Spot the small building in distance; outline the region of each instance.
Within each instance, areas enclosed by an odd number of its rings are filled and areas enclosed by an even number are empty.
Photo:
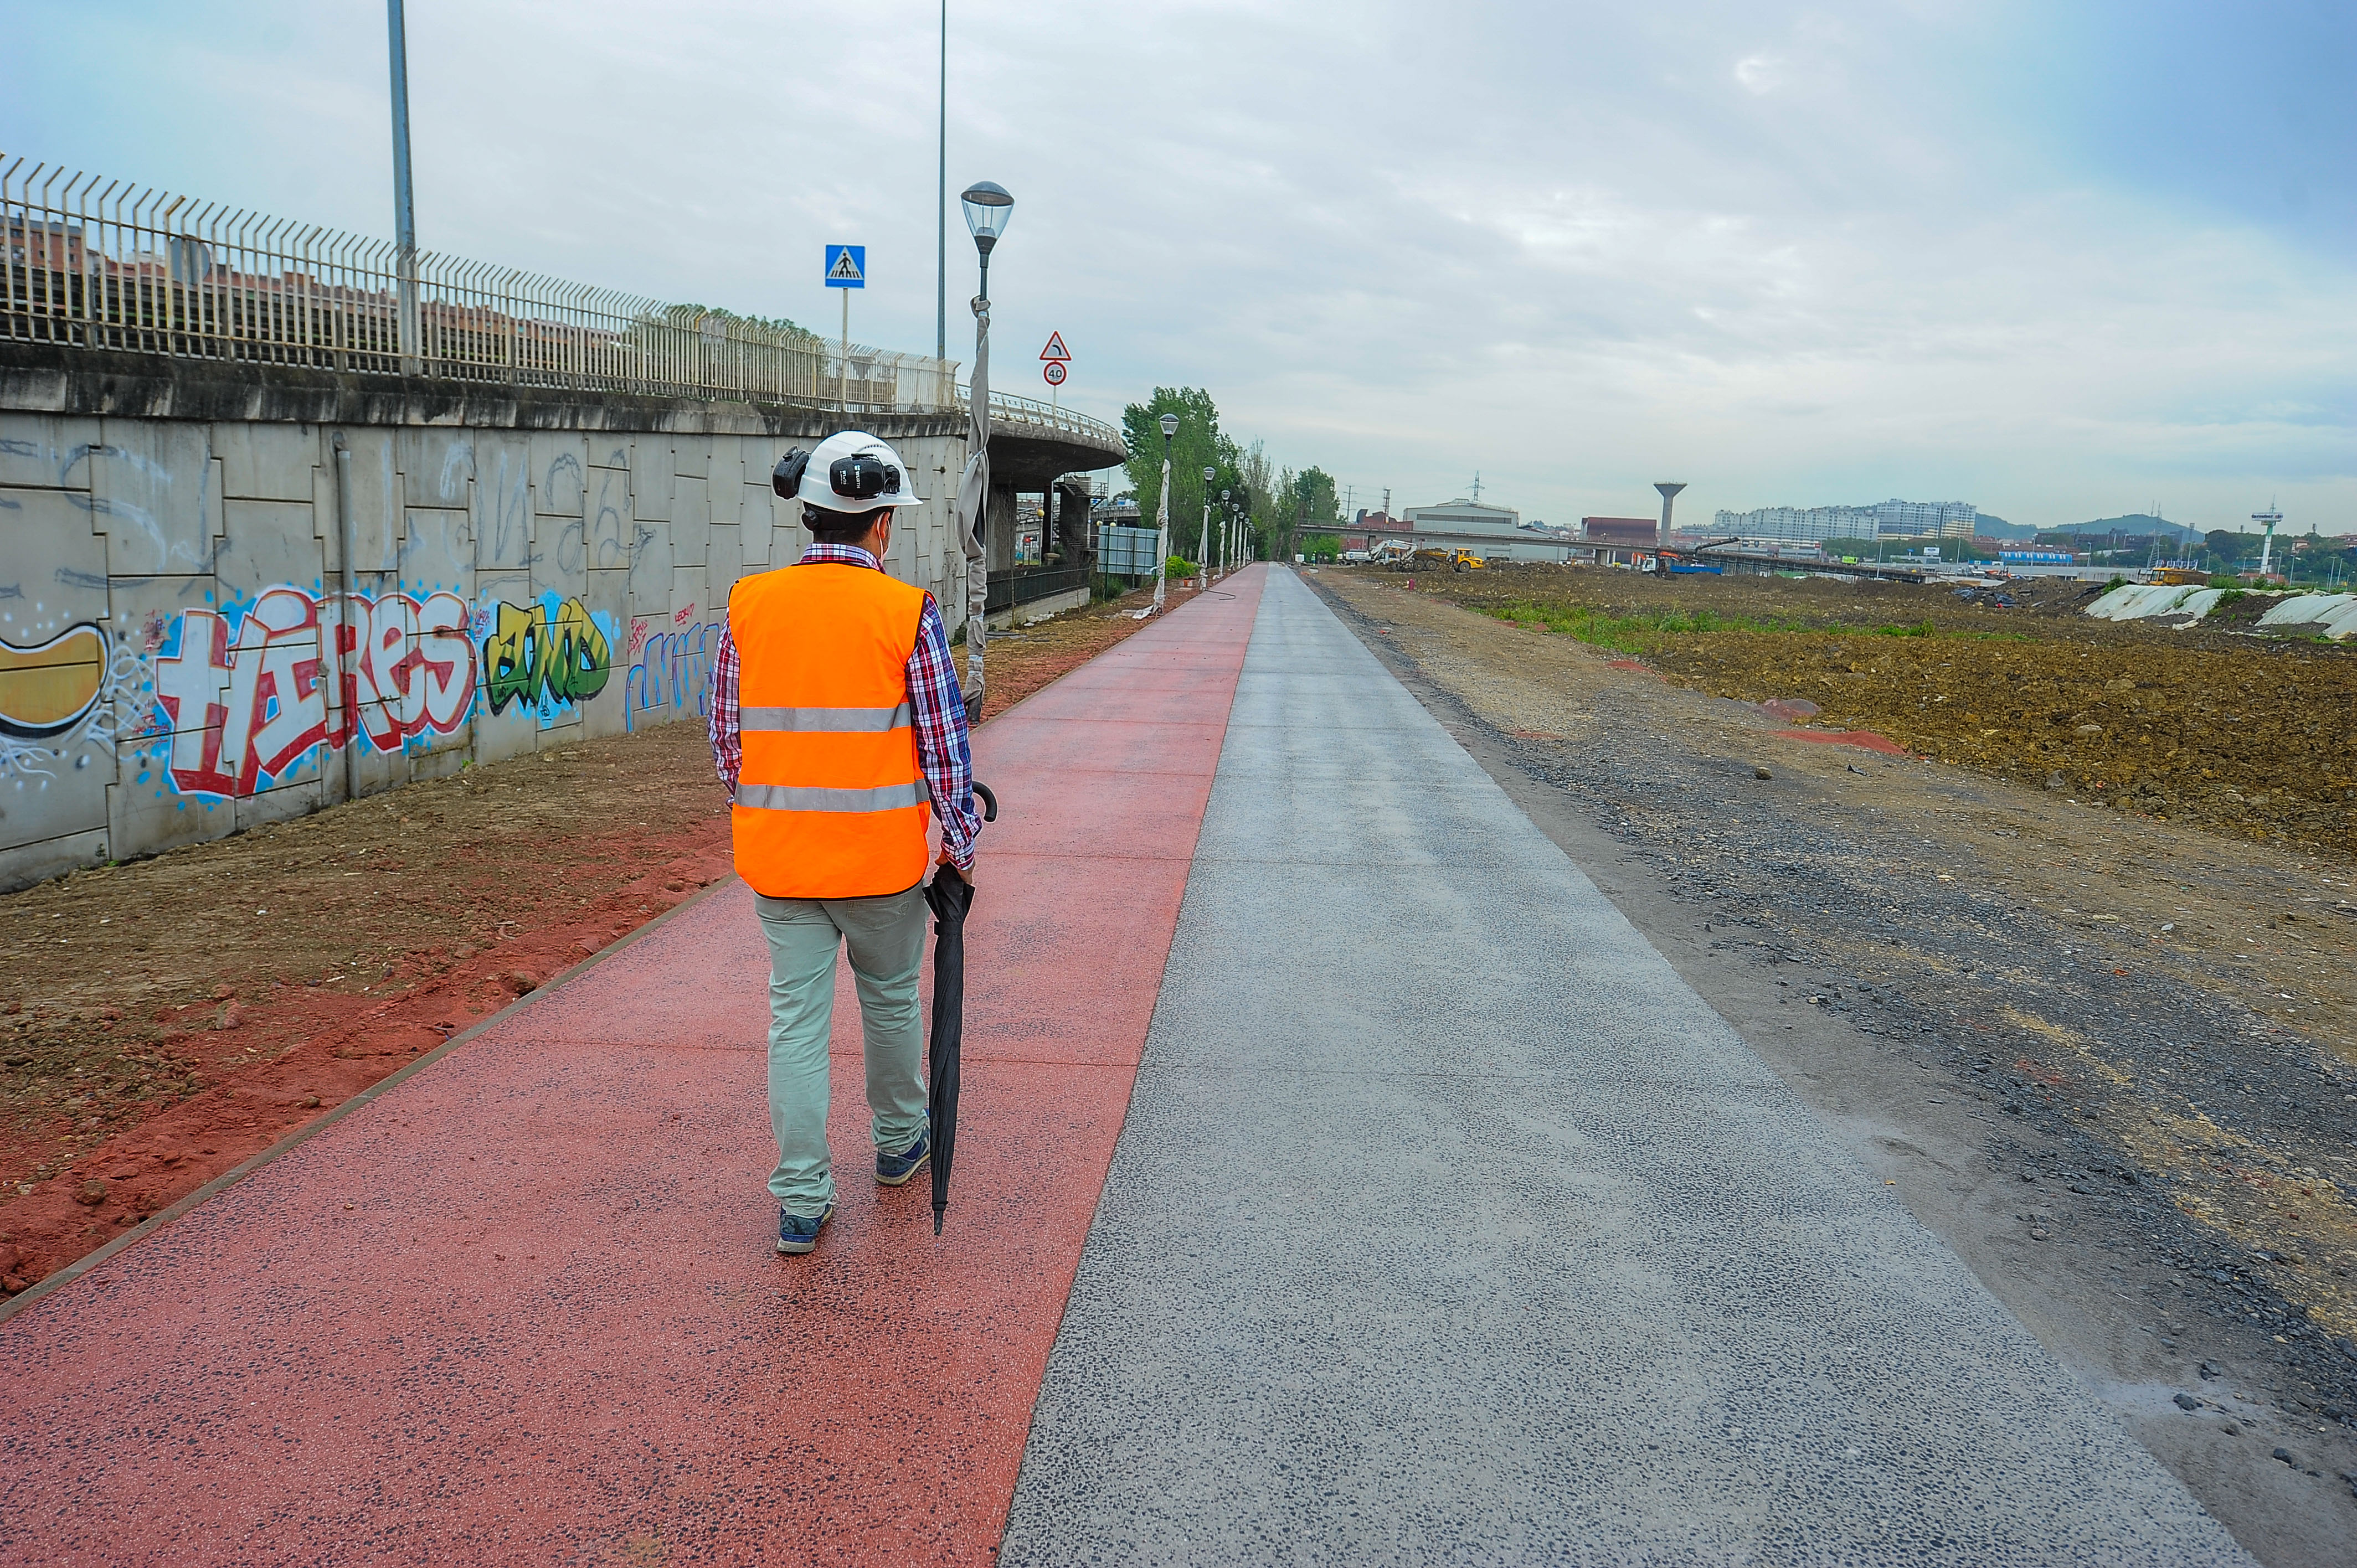
[[[1386,535],[1375,532],[1373,538],[1396,537],[1441,547],[1463,546],[1490,561],[1532,561],[1561,563],[1570,558],[1569,542],[1559,532],[1537,531],[1522,523],[1518,511],[1460,497],[1441,504],[1406,509],[1404,517],[1408,528]]]

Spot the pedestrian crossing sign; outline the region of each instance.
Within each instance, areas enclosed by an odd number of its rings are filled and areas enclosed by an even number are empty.
[[[865,288],[865,247],[861,245],[828,244],[825,248],[824,286],[834,288]]]

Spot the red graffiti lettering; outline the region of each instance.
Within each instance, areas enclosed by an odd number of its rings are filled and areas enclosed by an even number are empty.
[[[350,600],[280,586],[266,590],[245,613],[232,647],[229,621],[211,610],[188,610],[179,618],[179,651],[156,660],[156,697],[170,724],[168,771],[182,792],[239,796],[251,794],[316,746],[342,746],[361,733],[379,750],[393,750],[426,729],[447,735],[461,725],[472,703],[476,664],[465,602],[445,591],[420,602],[403,594]]]

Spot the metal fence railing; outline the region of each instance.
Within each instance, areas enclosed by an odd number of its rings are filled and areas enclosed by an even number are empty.
[[[429,252],[405,258],[391,243],[0,156],[0,339],[211,360],[590,390],[813,403],[858,412],[962,409],[953,361],[835,343],[805,331]]]
[[[1105,422],[1072,413],[1049,403],[993,390],[990,400],[993,419],[1017,422],[1080,437],[1096,444],[1109,444],[1125,449],[1125,438],[1118,428]],[[970,396],[970,388],[959,388],[961,403]]]
[[[985,614],[992,614],[1090,586],[1092,575],[1086,566],[1023,569],[989,575],[985,584]]]
[[[0,339],[363,373],[421,375],[552,388],[800,403],[856,413],[963,411],[971,392],[955,382],[956,361],[838,343],[797,328],[609,291],[428,252],[404,260],[393,243],[284,220],[0,155]],[[1030,435],[1050,431],[1117,451],[1124,440],[1117,427],[1028,398],[994,392],[993,422]]]

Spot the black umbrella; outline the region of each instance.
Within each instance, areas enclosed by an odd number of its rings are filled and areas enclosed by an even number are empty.
[[[974,898],[974,886],[951,867],[943,865],[926,887],[926,897],[937,921],[928,1093],[933,1210],[936,1234],[942,1233],[953,1155],[960,1082],[964,965],[963,926]],[[987,787],[976,781],[974,788],[984,802],[984,822],[996,821],[996,800]]]

